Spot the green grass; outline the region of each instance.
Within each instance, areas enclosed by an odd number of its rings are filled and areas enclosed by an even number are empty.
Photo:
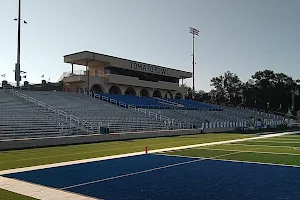
[[[227,144],[210,146],[198,148],[181,150],[169,152],[165,152],[165,154],[192,157],[209,158],[225,160],[266,163],[278,164],[300,166],[300,150],[297,149],[300,148],[300,135],[291,135],[287,136],[278,137],[256,140],[243,142],[232,144]]]
[[[8,191],[4,190],[0,188],[0,199],[3,200],[34,200],[34,198],[28,197],[21,195]]]
[[[243,153],[232,154],[234,155],[222,156],[221,160],[222,159],[228,160],[247,161],[253,162],[268,163],[276,164],[293,165],[300,166],[300,156],[298,155],[275,154],[265,153],[259,153],[245,152],[241,152]]]
[[[194,135],[174,137],[168,137],[144,139],[133,140],[112,142],[108,142],[89,144],[66,146],[46,148],[6,151],[0,152],[0,170],[41,165],[69,161],[91,158],[107,156],[128,153],[140,151],[144,151],[145,146],[148,146],[149,150],[164,148],[204,143],[228,140],[249,137],[252,135],[236,134],[197,134],[199,135]]]

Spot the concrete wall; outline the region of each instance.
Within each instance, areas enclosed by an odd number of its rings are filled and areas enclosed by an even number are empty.
[[[110,141],[116,141],[134,139],[139,139],[156,137],[171,136],[187,135],[192,134],[196,134],[201,133],[201,129],[187,129],[183,130],[170,130],[154,131],[134,133],[111,134],[101,135],[96,135],[74,136],[66,136],[51,138],[24,139],[12,140],[6,140],[0,141],[0,149],[1,151],[5,150],[18,149],[33,148],[53,146],[66,145],[89,143],[101,142]],[[216,129],[207,129],[203,130],[204,133],[219,132],[223,132],[232,130],[232,128],[220,128]]]

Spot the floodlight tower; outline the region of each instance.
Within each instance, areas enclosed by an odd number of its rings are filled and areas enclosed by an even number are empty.
[[[192,55],[193,59],[193,63],[192,61],[193,65],[193,84],[192,95],[192,99],[194,99],[195,95],[195,86],[194,82],[195,76],[195,70],[194,70],[196,62],[195,64],[195,58],[194,47],[195,35],[198,36],[199,36],[199,30],[198,30],[195,28],[189,27],[190,31],[190,32],[193,36],[193,53]]]
[[[15,66],[15,80],[17,83],[17,87],[21,86],[20,85],[20,71],[21,73],[20,68],[20,39],[21,25],[21,21],[23,21],[25,25],[26,24],[28,23],[26,21],[21,19],[21,0],[19,0],[18,17],[13,20],[18,21],[18,38],[17,55],[17,62]]]
[[[293,111],[295,108],[295,96],[298,96],[299,95],[299,91],[298,87],[300,82],[298,79],[297,81],[295,81],[294,89],[291,90],[292,96],[292,103],[291,110]]]

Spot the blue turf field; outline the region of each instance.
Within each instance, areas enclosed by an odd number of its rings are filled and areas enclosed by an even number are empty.
[[[149,199],[153,200],[160,199],[204,199],[219,200],[240,199],[247,200],[258,199],[265,200],[270,199],[274,200],[279,199],[299,199],[300,193],[300,168],[235,162],[197,159],[180,157],[149,154],[145,155],[109,160],[54,168],[4,175],[7,177],[14,178],[38,184],[61,189],[89,196],[107,200],[124,199]]]

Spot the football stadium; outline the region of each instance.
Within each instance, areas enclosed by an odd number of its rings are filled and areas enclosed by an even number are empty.
[[[194,44],[195,36],[199,36],[199,30],[189,27],[193,38],[192,70],[185,66],[186,49],[179,39],[174,40],[177,31],[168,25],[168,30],[151,25],[151,20],[155,20],[155,24],[171,22],[181,24],[191,14],[186,12],[187,8],[183,2],[168,3],[164,9],[162,0],[157,8],[153,2],[142,9],[142,1],[135,1],[137,5],[123,5],[124,0],[109,6],[109,2],[61,1],[59,5],[50,1],[41,3],[26,1],[27,16],[33,14],[33,32],[28,33],[27,50],[22,59],[22,71],[20,52],[20,23],[28,24],[21,17],[21,1],[19,0],[18,31],[17,61],[13,70],[16,84],[8,81],[13,79],[1,73],[0,102],[0,200],[96,200],[141,200],[291,200],[300,199],[300,79],[270,70],[258,71],[246,82],[242,82],[237,75],[228,71],[223,75],[210,79],[212,88],[209,92],[195,90],[195,59]],[[248,75],[247,62],[255,68],[254,58],[260,62],[267,60],[283,61],[287,69],[288,61],[293,59],[292,53],[287,50],[277,55],[271,43],[264,44],[264,40],[272,39],[271,35],[263,36],[263,27],[270,29],[274,38],[276,34],[268,20],[265,8],[257,30],[261,30],[258,38],[251,40],[255,30],[240,42],[243,28],[233,28],[238,34],[231,39],[223,28],[243,20],[239,27],[247,23],[246,31],[259,22],[249,23],[254,16],[238,8],[239,3],[227,3],[219,11],[207,1],[193,2],[209,12],[192,11],[197,6],[189,7],[197,19],[205,19],[209,24],[203,22],[208,40],[203,61],[215,60],[208,66],[219,72],[218,64],[222,65],[222,69],[229,68],[225,61],[234,65],[233,61],[241,59],[245,65],[243,73]],[[140,35],[147,31],[146,39],[155,46],[153,52],[136,37],[137,43],[127,46],[123,43],[129,36],[116,40],[112,27],[123,25],[118,31],[118,37],[129,29],[132,35],[135,30]],[[28,83],[26,76],[30,63],[34,70],[28,73],[32,78],[38,73],[47,73],[52,70],[61,75],[57,82],[46,81],[43,74],[41,84]],[[177,54],[168,52],[161,56],[171,64],[155,64],[154,53],[159,50],[155,43],[161,47],[176,44],[169,48],[183,49],[180,58],[175,58]],[[143,51],[135,57],[144,59],[143,54],[151,61],[147,61],[123,58],[117,54],[101,52],[99,44],[104,48],[113,48],[131,55]],[[167,31],[170,37],[158,41],[156,29]],[[58,52],[62,65],[67,66],[67,73],[53,59],[49,59]],[[6,35],[5,40],[9,40],[11,33],[9,25],[4,25]],[[9,59],[11,43],[4,47]],[[262,2],[257,8],[265,6],[274,11],[273,7]],[[221,12],[228,9],[234,18],[229,17]],[[123,14],[128,7],[133,18]],[[203,76],[213,76],[202,67]],[[78,33],[86,45],[75,39]],[[25,59],[31,56],[35,58],[34,64]],[[283,32],[289,30],[288,26],[293,23],[289,20]],[[243,46],[240,50],[233,49],[239,43]],[[154,15],[143,11],[156,10]],[[282,49],[284,43],[276,38]],[[226,48],[217,53],[218,46]],[[272,15],[278,16],[278,7]],[[185,82],[194,82],[191,88]],[[8,0],[5,5],[15,6]],[[37,46],[42,37],[42,47]],[[289,13],[282,13],[283,20]],[[135,15],[139,9],[144,12]],[[284,39],[293,37],[284,35]],[[256,50],[250,51],[252,45]],[[260,13],[258,8],[255,15]]]
[[[0,194],[3,199],[158,199],[292,199],[299,195],[300,138],[298,128],[291,125],[297,125],[298,121],[274,114],[246,108],[212,104],[185,99],[186,89],[180,85],[180,79],[191,78],[192,73],[159,66],[86,51],[64,56],[64,62],[70,64],[72,68],[70,73],[64,73],[62,77],[64,87],[62,91],[43,91],[25,87],[18,88],[4,83],[0,93],[1,124],[0,129]],[[74,65],[81,65],[86,68],[80,73],[73,71]]]

